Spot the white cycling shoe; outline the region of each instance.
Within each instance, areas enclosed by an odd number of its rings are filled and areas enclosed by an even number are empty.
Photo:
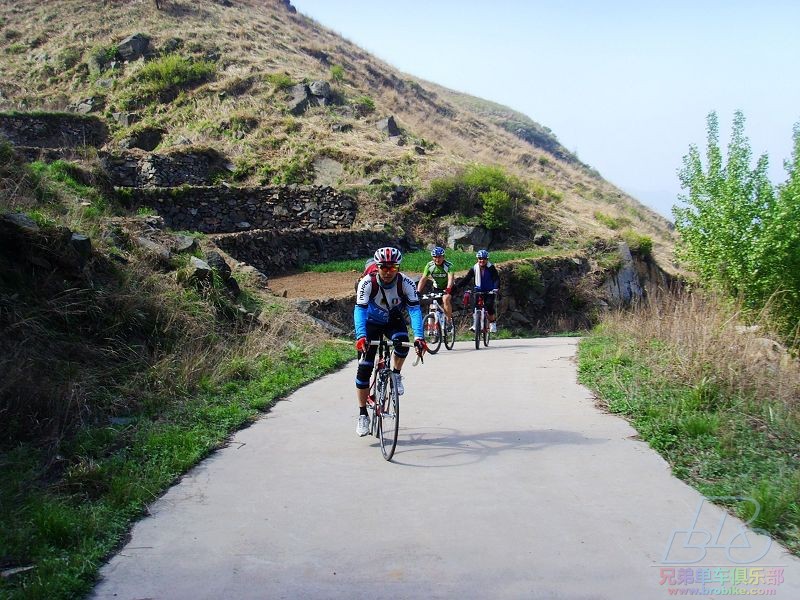
[[[394,379],[394,385],[397,392],[398,396],[404,395],[404,388],[402,380],[402,375],[398,373],[393,373]]]
[[[497,331],[497,326],[495,322],[491,322],[493,323],[490,323],[490,332],[492,333],[496,333]]]
[[[358,436],[362,437],[368,434],[369,428],[369,417],[366,415],[359,415],[357,425],[356,432]]]

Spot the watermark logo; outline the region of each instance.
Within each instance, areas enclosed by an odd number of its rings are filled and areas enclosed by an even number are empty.
[[[674,529],[668,538],[659,569],[660,585],[665,587],[669,595],[762,595],[773,596],[777,594],[777,586],[783,583],[784,570],[780,567],[751,565],[766,556],[771,547],[772,540],[766,533],[749,525],[756,521],[761,510],[761,504],[754,498],[741,496],[701,498],[688,528]],[[730,519],[728,513],[711,504],[712,500],[722,504],[747,503],[749,519],[742,524]],[[711,562],[713,566],[697,565],[702,561]],[[755,535],[762,532],[766,538]]]
[[[709,507],[708,514],[719,510],[704,498],[700,500],[689,528],[672,530],[662,558],[662,564],[695,564],[705,559],[708,555],[709,550],[723,550],[726,559],[735,564],[749,564],[757,561],[767,555],[773,541],[768,536],[765,543],[755,546],[750,542],[754,531],[761,533],[758,529],[748,527],[757,519],[761,509],[760,503],[755,498],[739,496],[722,496],[707,499],[721,503],[744,502],[752,506],[750,519],[738,527],[734,525],[729,526],[728,513],[722,510],[718,519],[710,518],[711,527],[705,528],[700,524],[705,508]]]

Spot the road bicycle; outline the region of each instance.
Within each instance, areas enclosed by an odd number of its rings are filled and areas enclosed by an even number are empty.
[[[396,387],[396,375],[392,371],[392,356],[395,346],[414,348],[413,342],[401,342],[393,343],[382,335],[380,340],[369,341],[369,346],[378,346],[367,401],[367,407],[370,417],[369,434],[379,438],[381,451],[385,460],[390,461],[395,451],[399,429],[399,397]],[[419,355],[413,365],[417,365],[422,360]]]
[[[452,350],[455,342],[456,332],[455,325],[452,319],[448,318],[443,308],[438,301],[443,297],[444,293],[440,291],[423,294],[421,298],[424,300],[431,300],[429,310],[423,322],[423,328],[424,338],[428,347],[428,351],[432,354],[436,354],[440,348],[443,340],[447,350]]]
[[[484,346],[488,346],[490,337],[490,325],[487,312],[485,306],[485,296],[491,295],[495,295],[495,292],[484,292],[476,290],[473,293],[475,297],[475,301],[473,313],[473,322],[475,345],[475,349],[480,349],[480,343],[482,338]]]

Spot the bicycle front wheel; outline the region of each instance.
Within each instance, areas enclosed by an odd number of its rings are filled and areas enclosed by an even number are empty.
[[[488,346],[489,345],[490,333],[490,325],[488,319],[488,314],[487,316],[484,323],[483,338],[483,342],[484,346]]]
[[[394,379],[391,375],[387,381],[382,398],[380,398],[381,406],[381,411],[378,426],[381,450],[384,458],[388,461],[392,458],[396,447],[399,429],[399,397],[395,385]]]
[[[481,317],[481,312],[479,308],[474,311],[473,323],[474,331],[475,348],[480,350],[481,333],[483,325]]]
[[[455,323],[454,323],[453,319],[449,319],[445,318],[445,329],[443,333],[443,337],[445,346],[449,351],[453,349],[456,337]]]
[[[423,328],[424,338],[428,347],[428,351],[432,354],[436,354],[441,346],[442,338],[442,332],[436,316],[434,313],[428,313],[423,323]]]

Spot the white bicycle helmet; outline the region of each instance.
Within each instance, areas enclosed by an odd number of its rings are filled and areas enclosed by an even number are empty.
[[[489,254],[487,250],[484,249],[480,250],[476,253],[476,258],[479,259],[487,259],[489,258]]]
[[[397,248],[391,247],[381,247],[374,254],[375,262],[380,265],[383,264],[399,264],[402,260],[402,253]]]

